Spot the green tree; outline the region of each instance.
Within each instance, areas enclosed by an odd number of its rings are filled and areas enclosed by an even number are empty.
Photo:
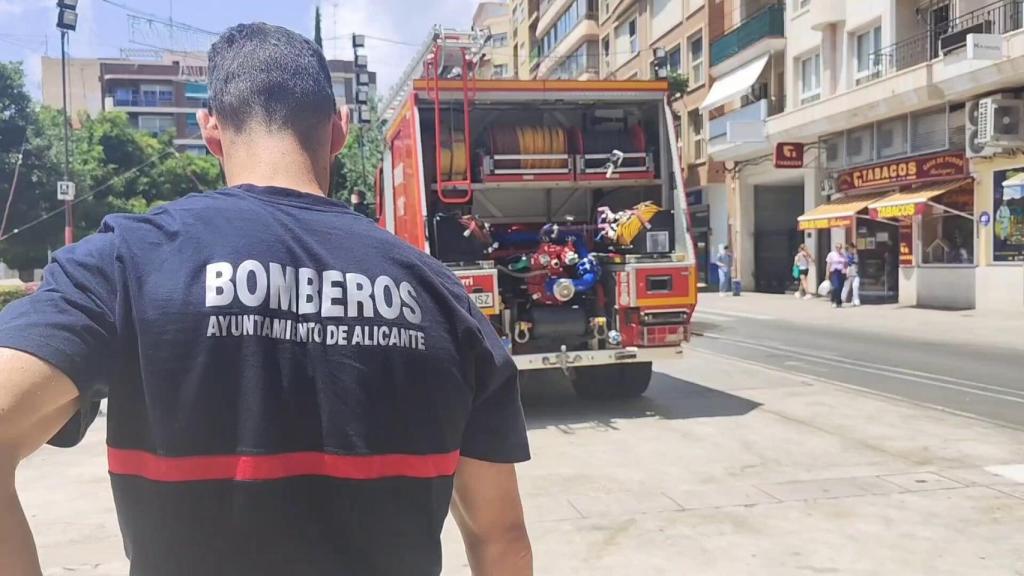
[[[371,120],[369,125],[359,125],[353,121],[347,143],[335,162],[332,190],[332,197],[347,202],[353,190],[359,189],[365,192],[365,201],[370,204],[375,204],[375,182],[378,169],[382,161],[384,150],[384,140],[381,126],[376,112],[378,104],[374,101],[369,104],[371,112]]]

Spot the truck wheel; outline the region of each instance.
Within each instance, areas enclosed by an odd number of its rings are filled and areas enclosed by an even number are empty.
[[[572,380],[573,389],[580,398],[598,400],[611,400],[637,398],[643,395],[648,388],[652,375],[653,367],[651,362],[596,366],[591,366],[576,368]]]

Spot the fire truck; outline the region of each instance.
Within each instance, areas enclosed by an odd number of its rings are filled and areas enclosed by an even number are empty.
[[[475,74],[484,34],[436,28],[382,106],[385,149],[377,180],[377,215],[381,226],[447,264],[511,351],[521,375],[542,370],[559,370],[569,376],[579,397],[603,399],[639,397],[648,389],[653,361],[681,358],[697,299],[697,277],[674,124],[665,81],[584,81],[479,79]]]

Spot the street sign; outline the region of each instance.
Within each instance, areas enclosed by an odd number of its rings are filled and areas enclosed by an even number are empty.
[[[1002,36],[995,34],[983,34],[975,33],[967,35],[967,59],[972,60],[996,61],[1003,59],[1003,40]]]
[[[788,169],[803,168],[804,164],[804,145],[801,143],[783,143],[776,144],[774,156],[774,167],[778,169]]]
[[[987,211],[983,211],[978,218],[979,223],[982,227],[986,227],[990,226],[992,221],[992,217],[991,213]]]
[[[71,201],[75,199],[75,183],[70,181],[60,181],[58,184],[57,196],[58,200]]]

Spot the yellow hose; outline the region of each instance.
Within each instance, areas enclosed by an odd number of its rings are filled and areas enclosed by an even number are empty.
[[[635,207],[632,214],[623,222],[619,225],[616,237],[616,241],[619,245],[626,246],[631,245],[635,239],[657,213],[661,211],[661,208],[650,202],[646,202]]]

